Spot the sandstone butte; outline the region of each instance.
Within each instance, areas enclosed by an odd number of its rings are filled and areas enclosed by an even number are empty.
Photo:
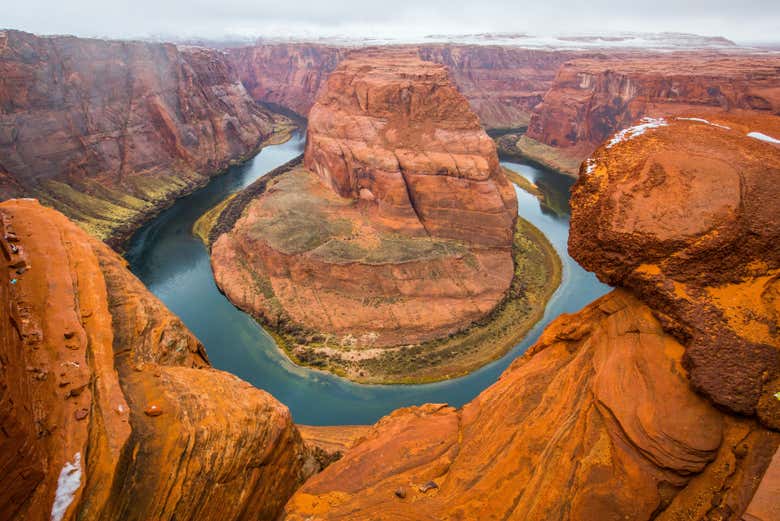
[[[398,359],[387,364],[409,365],[409,371],[418,371],[411,353],[394,346],[415,346],[456,333],[488,315],[503,300],[514,278],[513,245],[517,206],[514,190],[499,166],[495,145],[481,127],[478,119],[450,81],[443,66],[420,60],[412,51],[380,49],[354,53],[331,73],[310,112],[303,166],[290,165],[287,172],[262,179],[260,195],[222,214],[241,214],[212,239],[212,265],[218,285],[233,303],[292,338],[286,348],[301,363],[327,359],[310,365],[335,364],[351,378],[366,381],[409,381],[410,375],[400,370],[389,380],[377,379],[387,352]],[[424,361],[429,354],[423,348],[417,365],[454,366],[439,374],[426,374],[424,379],[438,379],[472,370],[503,353],[492,353],[482,360],[477,343],[459,353],[437,354],[436,360]],[[529,315],[536,315],[556,284],[552,266],[533,283],[549,291],[529,305]],[[540,252],[533,270],[546,270],[558,261],[550,246],[549,253]],[[453,356],[468,360],[468,369],[451,363]]]
[[[124,261],[103,243],[91,237],[63,215],[32,200],[10,200],[0,204],[0,242],[4,270],[0,290],[0,518],[20,520],[274,519],[286,500],[306,476],[318,468],[318,452],[303,443],[286,407],[267,394],[234,376],[211,368],[201,343],[126,269]],[[349,443],[350,430],[329,438],[337,450]],[[314,438],[329,434],[308,428]]]
[[[584,168],[573,192],[570,249],[574,257],[618,288],[575,314],[558,317],[529,351],[513,363],[495,384],[459,410],[440,403],[397,410],[379,421],[343,458],[306,482],[285,506],[286,520],[470,519],[683,520],[777,520],[779,515],[780,459],[777,455],[780,401],[768,393],[780,392],[778,320],[778,245],[777,182],[780,177],[780,146],[746,136],[750,131],[780,137],[778,118],[723,116],[709,122],[676,119],[630,130],[597,151]]]
[[[286,120],[259,107],[246,92],[227,56],[220,51],[155,43],[39,36],[9,29],[0,34],[0,199],[32,195],[80,223],[93,235],[117,245],[145,220],[176,198],[206,183],[210,176],[255,153]]]

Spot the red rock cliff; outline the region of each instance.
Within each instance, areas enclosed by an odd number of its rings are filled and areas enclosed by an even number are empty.
[[[0,244],[5,268],[0,285],[0,457],[0,518],[22,520],[61,519],[272,519],[304,476],[308,454],[286,408],[272,397],[229,374],[210,368],[201,343],[131,274],[116,254],[57,212],[30,200],[11,200],[0,204]]]
[[[644,116],[695,114],[705,118],[712,113],[742,110],[776,115],[780,110],[780,58],[770,55],[716,55],[703,51],[699,53],[672,54],[663,56],[632,53],[627,55],[573,60],[561,66],[549,91],[535,110],[526,136],[553,149],[537,151],[538,159],[554,159],[556,155],[572,158],[564,169],[575,175],[579,163],[615,132],[631,125]]]
[[[289,500],[285,520],[318,520],[595,519],[670,520],[709,519],[775,519],[778,511],[772,492],[778,486],[779,400],[765,393],[778,391],[777,213],[775,206],[780,146],[766,141],[778,135],[778,118],[733,119],[730,115],[707,122],[687,120],[649,123],[621,134],[587,163],[574,190],[570,249],[575,257],[609,283],[624,285],[577,313],[556,319],[533,347],[506,370],[499,381],[459,410],[437,403],[396,411],[384,418],[338,462],[310,480]],[[756,417],[729,414],[724,406]],[[750,132],[762,132],[762,140],[745,135]]]
[[[740,414],[756,415],[769,426],[780,429],[780,401],[772,396],[780,390],[780,300],[777,296],[780,289],[780,218],[777,211],[780,171],[780,117],[739,118],[726,114],[708,119],[668,118],[634,127],[613,138],[582,166],[581,176],[572,193],[572,221],[569,249],[575,259],[610,285],[628,287],[655,310],[667,329],[686,345],[685,363],[694,387],[720,405]],[[747,135],[756,131],[767,137],[763,140]]]
[[[493,46],[442,45],[386,47],[388,50],[399,49],[416,50],[422,59],[446,65],[453,82],[467,99],[486,128],[508,128],[525,126],[529,122],[533,107],[540,102],[544,94],[552,84],[559,66],[565,61],[580,56],[588,56],[593,53],[542,51]],[[274,103],[290,109],[305,117],[314,103],[319,89],[328,76],[349,53],[349,48],[304,43],[300,44],[266,44],[230,49],[229,54],[247,90],[257,101]]]
[[[170,200],[206,182],[208,176],[253,152],[273,133],[274,117],[253,103],[228,60],[218,51],[161,44],[62,37],[40,37],[17,31],[4,31],[0,33],[0,198],[32,194],[79,222],[100,239],[121,237]]]
[[[387,225],[409,234],[458,239],[477,246],[510,248],[517,209],[514,191],[499,167],[495,144],[485,133],[464,98],[453,86],[444,67],[422,61],[408,51],[381,50],[356,53],[331,73],[310,114],[304,163],[341,196],[359,199]]]

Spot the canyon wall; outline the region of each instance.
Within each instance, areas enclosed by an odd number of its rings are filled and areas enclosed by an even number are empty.
[[[630,129],[605,145],[584,166],[574,191],[570,246],[573,256],[608,282],[622,286],[575,314],[561,316],[546,329],[539,341],[509,367],[495,384],[459,410],[440,403],[398,410],[385,417],[339,461],[305,483],[285,507],[285,520],[414,519],[419,520],[496,519],[776,520],[779,434],[778,362],[777,235],[780,224],[772,203],[780,173],[780,145],[746,135],[751,131],[780,136],[777,118],[736,119],[728,114],[710,122],[668,120]]]
[[[396,49],[415,50],[422,59],[445,65],[453,82],[465,97],[486,128],[514,128],[528,125],[534,106],[540,102],[545,92],[550,88],[561,63],[577,56],[592,56],[592,52],[530,50],[510,47],[446,44],[416,46],[397,46]],[[235,48],[228,51],[244,85],[256,101],[284,106],[305,117],[314,103],[317,93],[331,71],[355,49],[309,43],[291,44],[278,43]]]
[[[780,57],[770,54],[715,54],[703,52],[658,55],[635,53],[574,59],[561,65],[549,90],[534,111],[527,134],[519,143],[520,150],[540,161],[575,176],[580,163],[613,133],[629,126],[645,116],[655,117],[688,114],[706,118],[710,114],[723,111],[738,112],[743,111],[771,114],[780,114]]]
[[[34,196],[80,223],[95,236],[116,242],[169,202],[207,182],[208,178],[233,162],[251,156],[271,135],[277,122],[273,115],[258,106],[247,94],[228,58],[220,51],[153,43],[38,36],[10,30],[0,32],[0,198]]]
[[[0,518],[21,520],[62,519],[273,519],[291,493],[316,466],[283,404],[234,376],[211,368],[202,345],[126,268],[122,258],[59,213],[32,200],[10,200],[0,204],[0,240],[5,272],[0,284],[0,456]]]

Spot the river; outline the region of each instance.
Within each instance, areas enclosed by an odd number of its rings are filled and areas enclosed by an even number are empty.
[[[250,317],[233,306],[219,291],[214,281],[206,248],[190,231],[199,216],[230,194],[245,187],[264,174],[301,153],[304,145],[304,137],[298,133],[289,142],[267,147],[251,160],[214,179],[204,188],[180,200],[134,234],[129,244],[126,256],[132,270],[157,297],[176,313],[205,346],[212,364],[217,368],[230,372],[267,391],[289,407],[295,422],[314,425],[369,424],[396,408],[428,402],[445,402],[457,407],[470,400],[496,380],[509,363],[534,343],[546,325],[559,314],[574,312],[610,289],[570,259],[566,251],[569,225],[568,208],[568,191],[572,183],[571,178],[533,166],[509,162],[501,163],[534,182],[546,193],[549,205],[541,205],[535,197],[518,189],[519,214],[543,231],[561,256],[563,268],[562,283],[548,304],[543,318],[515,348],[502,358],[465,377],[433,384],[398,386],[375,386],[359,385],[329,374],[296,366],[277,348],[269,335]]]

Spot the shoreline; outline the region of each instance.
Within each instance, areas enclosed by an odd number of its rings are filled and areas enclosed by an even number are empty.
[[[266,147],[281,144],[291,139],[294,132],[300,128],[297,124],[284,122],[265,139],[261,141],[252,151],[245,155],[228,161],[227,165],[209,174],[204,175],[202,181],[190,186],[179,192],[174,193],[158,202],[147,212],[139,212],[136,217],[118,227],[108,236],[104,238],[97,237],[120,255],[124,255],[134,235],[142,228],[181,199],[188,196],[209,185],[211,181],[225,174],[234,166],[238,166],[252,159]],[[79,221],[74,221],[91,234],[90,230],[84,228]]]

